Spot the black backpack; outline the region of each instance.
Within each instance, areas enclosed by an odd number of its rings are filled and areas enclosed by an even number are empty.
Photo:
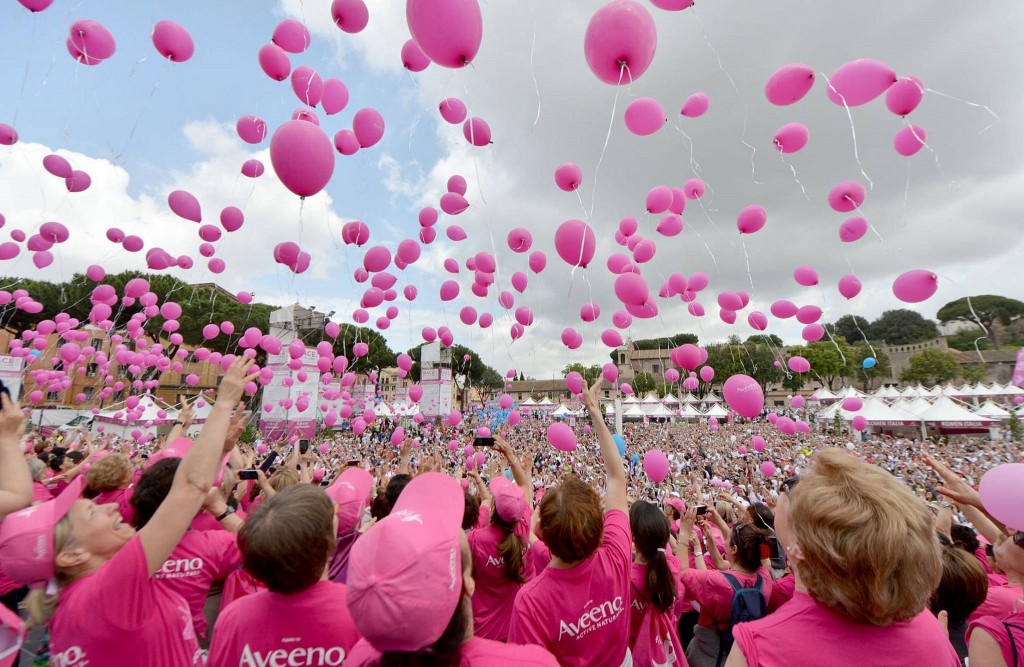
[[[763,583],[761,575],[757,575],[756,581],[753,588],[743,587],[735,576],[722,572],[725,578],[734,590],[734,595],[729,620],[729,627],[721,633],[717,667],[721,667],[727,658],[734,641],[732,630],[735,624],[759,619],[767,615],[767,604],[762,589]]]

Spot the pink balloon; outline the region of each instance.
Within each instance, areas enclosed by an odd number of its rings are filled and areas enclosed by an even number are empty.
[[[813,69],[801,64],[789,64],[775,71],[769,79],[765,88],[765,95],[770,103],[781,106],[791,105],[804,97],[813,86],[815,75]]]
[[[595,322],[600,316],[601,309],[598,304],[592,302],[588,302],[581,307],[580,316],[581,320],[585,322]]]
[[[511,284],[516,291],[523,293],[527,287],[528,279],[525,273],[516,271],[511,275]]]
[[[806,305],[796,310],[796,319],[801,323],[806,324],[810,324],[818,321],[823,313],[822,309],[814,305]]]
[[[155,25],[152,36],[152,40],[155,48],[162,56],[173,62],[184,62],[190,59],[194,53],[194,43],[188,31],[180,25],[172,21],[162,20]]]
[[[865,189],[859,182],[851,181],[847,181],[839,184],[832,188],[829,194],[828,199],[830,206],[835,210],[839,212],[850,212],[862,205],[865,197]]]
[[[676,365],[689,371],[694,371],[698,366],[702,365],[707,358],[707,352],[701,348],[695,345],[687,343],[673,349],[670,354],[671,359]]]
[[[0,145],[10,146],[18,142],[18,133],[14,128],[6,124],[0,123]]]
[[[647,211],[654,214],[659,214],[667,211],[673,200],[673,194],[671,189],[665,186],[656,186],[648,192],[645,203]]]
[[[453,192],[460,195],[465,195],[467,190],[467,184],[465,179],[461,175],[455,174],[450,177],[446,185],[448,192]]]
[[[763,207],[756,205],[751,205],[743,209],[740,213],[737,219],[737,228],[741,234],[753,234],[763,228],[766,223],[767,217],[767,212]]]
[[[858,397],[848,397],[842,401],[841,406],[843,410],[850,412],[860,411],[863,406],[863,401]]]
[[[361,148],[368,148],[378,143],[383,136],[385,128],[385,122],[383,117],[376,109],[370,108],[359,109],[353,119],[353,130]]]
[[[440,297],[442,301],[450,301],[454,299],[458,296],[460,289],[459,285],[456,281],[449,280],[441,284],[440,291]]]
[[[907,303],[917,303],[927,300],[937,291],[937,275],[928,270],[910,270],[897,277],[893,284],[892,289],[895,296],[900,300]]]
[[[648,97],[641,97],[630,103],[625,112],[625,123],[628,129],[633,133],[640,136],[648,136],[658,131],[667,121],[667,117],[661,104],[655,99]]]
[[[328,115],[333,115],[340,112],[347,106],[349,99],[349,92],[345,84],[340,79],[334,78],[329,78],[323,82],[321,105],[324,111]]]
[[[446,230],[446,236],[452,241],[456,242],[464,240],[468,238],[466,233],[459,225],[451,225]],[[421,230],[421,240],[422,240],[425,232],[435,232],[434,228],[425,228]]]
[[[33,253],[33,264],[39,269],[45,268],[53,263],[53,255],[48,251],[44,250]]]
[[[855,430],[860,431],[864,431],[868,425],[867,419],[862,415],[855,415],[852,420],[852,425]]]
[[[202,225],[199,230],[199,235],[202,240],[212,243],[218,241],[221,237],[221,233],[220,229],[212,225]]]
[[[656,253],[656,244],[651,239],[640,239],[635,245],[633,251],[633,259],[639,264],[645,263],[653,259]]]
[[[803,329],[801,335],[804,340],[808,342],[812,342],[820,340],[825,336],[825,329],[819,324],[813,323],[811,324],[807,324]]]
[[[708,110],[709,104],[709,97],[704,93],[695,93],[686,99],[680,113],[684,116],[694,118],[702,116]]]
[[[70,178],[73,170],[69,162],[64,158],[55,154],[49,154],[43,158],[42,163],[47,172],[55,176],[62,178]]]
[[[799,285],[807,287],[817,285],[819,281],[818,274],[814,268],[806,265],[802,265],[797,267],[794,271],[794,279]]]
[[[924,91],[924,84],[915,77],[898,77],[896,81],[886,92],[886,106],[893,113],[900,116],[905,116],[913,112],[923,99]]]
[[[87,268],[86,273],[87,277],[95,282],[99,282],[103,280],[106,274],[105,270],[101,266],[95,265],[91,265]]]
[[[464,306],[460,312],[460,319],[466,326],[474,324],[477,320],[477,311],[471,306]]]
[[[685,196],[689,199],[698,199],[703,196],[705,189],[705,185],[702,180],[695,178],[686,181],[683,188]]]
[[[643,468],[645,473],[653,483],[659,483],[665,479],[669,473],[669,461],[666,455],[662,452],[658,450],[651,450],[646,453],[643,459]]]
[[[53,0],[19,0],[20,3],[31,12],[39,12],[44,10],[52,4]]]
[[[65,184],[68,191],[74,193],[85,191],[91,186],[91,178],[86,172],[79,170],[74,170],[69,178],[65,179]]]
[[[908,125],[898,131],[894,138],[894,148],[896,152],[903,156],[908,157],[915,155],[924,146],[927,139],[927,133],[921,126],[915,125]]]
[[[307,50],[310,44],[310,33],[303,23],[295,19],[286,19],[278,24],[275,29],[272,36],[272,42],[289,53],[300,54]]]
[[[547,427],[547,439],[552,446],[561,451],[570,452],[575,450],[577,446],[577,440],[574,432],[567,424],[560,422],[555,422]]]
[[[1020,481],[1024,478],[1024,464],[1016,463],[1006,463],[994,467],[984,474],[980,482],[979,491],[984,508],[995,518],[1009,527],[1020,530],[1019,526],[1024,526],[1024,488]]]
[[[844,276],[839,280],[838,289],[841,295],[847,299],[851,299],[855,297],[860,293],[862,286],[861,281],[854,275],[850,274]]]
[[[363,0],[334,0],[331,9],[332,17],[335,23],[342,31],[352,34],[359,33],[367,26],[369,18],[369,12]]]
[[[866,104],[881,95],[896,82],[896,75],[889,67],[879,61],[868,59],[859,59],[842,65],[829,79],[829,84],[826,90],[829,100],[838,105],[856,106]]]
[[[766,461],[761,464],[760,468],[761,472],[765,477],[769,477],[773,476],[776,472],[776,466],[772,462]]]
[[[469,207],[469,203],[464,196],[453,192],[448,192],[441,196],[440,205],[441,210],[449,215],[457,215],[463,212]]]
[[[839,237],[841,241],[847,243],[857,241],[865,235],[869,228],[868,221],[862,217],[853,217],[844,221],[839,228]]]
[[[39,236],[51,243],[64,243],[69,237],[69,231],[63,224],[53,221],[42,223],[39,232]]]
[[[471,144],[475,146],[480,147],[490,144],[492,135],[489,125],[482,118],[476,117],[471,117],[464,122],[463,127],[463,134],[466,140]]]
[[[532,236],[529,231],[523,228],[515,228],[509,232],[507,239],[507,244],[512,251],[518,253],[525,253],[532,247]]]
[[[748,325],[753,329],[757,331],[766,331],[768,324],[767,316],[763,313],[759,311],[753,311],[748,316]]]
[[[259,159],[251,159],[242,164],[241,173],[247,177],[252,178],[259,178],[265,171],[265,166]]]
[[[805,358],[801,356],[794,356],[787,359],[787,364],[790,370],[796,373],[805,373],[809,371],[811,367],[809,361]]]
[[[773,145],[782,153],[786,154],[798,152],[807,144],[809,136],[809,131],[805,125],[797,122],[783,124],[775,134],[773,140]]]
[[[130,252],[139,252],[144,246],[143,240],[139,237],[134,235],[128,235],[123,238],[122,245],[124,249]]]
[[[70,36],[69,41],[80,54],[91,60],[102,61],[111,57],[116,52],[116,44],[112,35],[103,25],[96,21],[87,19],[82,19],[73,23],[69,30]],[[89,61],[84,64],[94,64]]]
[[[704,366],[700,368],[699,375],[701,380],[707,383],[711,382],[714,378],[715,374],[715,369],[709,366]]]
[[[748,419],[752,419],[758,416],[764,407],[764,394],[759,384],[751,377],[741,374],[737,374],[728,378],[723,385],[723,394],[726,401],[732,410]]]
[[[638,274],[630,273],[626,273],[618,276],[615,281],[614,286],[614,292],[617,298],[625,304],[640,305],[644,304],[649,298],[649,288],[644,278]]]
[[[653,59],[657,44],[657,31],[652,17],[645,7],[633,0],[612,0],[593,15],[586,29],[584,44],[584,52],[589,67],[599,80],[612,85],[631,84],[643,75]]]
[[[583,390],[584,379],[582,375],[576,371],[572,371],[566,375],[565,380],[566,386],[572,394],[580,394]]]
[[[424,70],[429,66],[430,60],[422,51],[413,39],[409,39],[404,44],[401,50],[401,60],[404,67],[412,72],[420,72]]]
[[[560,189],[567,192],[576,190],[581,186],[583,176],[580,167],[570,161],[559,165],[555,172],[555,182]]]
[[[312,107],[318,105],[323,95],[323,83],[321,77],[314,69],[307,66],[299,66],[291,73],[291,82],[294,93],[303,104]]]
[[[336,149],[342,154],[347,156],[356,154],[360,147],[354,132],[348,129],[342,129],[337,132],[334,137],[334,144]]]
[[[267,132],[267,124],[260,118],[253,115],[247,115],[240,118],[236,124],[236,130],[240,138],[247,143],[252,144],[259,144],[266,138]]]
[[[353,244],[359,246],[364,245],[369,239],[370,234],[368,226],[364,223],[360,221],[351,221],[343,225],[341,236],[343,242],[347,245]]]
[[[603,344],[610,348],[618,348],[624,343],[619,332],[613,329],[605,329],[601,335],[601,340]]]
[[[277,81],[283,81],[288,78],[291,70],[291,64],[287,55],[283,49],[275,44],[266,44],[258,51],[258,61],[265,74],[269,77]]]
[[[407,239],[400,242],[397,250],[396,257],[408,265],[414,264],[421,256],[421,247],[419,243],[414,240]]]
[[[581,266],[585,269],[592,261],[596,248],[596,238],[591,227],[582,221],[576,219],[572,219],[561,224],[556,231],[554,241],[557,254],[570,266]]]
[[[461,68],[470,63],[476,55],[481,43],[483,27],[482,15],[477,0],[408,0],[406,4],[406,18],[412,36],[418,46],[431,61],[444,67]]]
[[[545,269],[547,261],[546,256],[543,252],[538,250],[531,253],[528,262],[529,268],[536,274],[540,274]]]
[[[321,191],[333,174],[335,164],[334,151],[331,141],[318,126],[302,121],[292,120],[286,122],[276,130],[271,140],[270,151],[272,166],[285,187],[298,196],[303,197],[313,195]]]
[[[628,328],[632,324],[633,318],[627,311],[620,310],[613,313],[612,318],[613,325],[620,329]]]
[[[656,229],[661,235],[668,237],[673,237],[677,235],[683,230],[684,224],[682,217],[674,213],[670,213],[662,217]]]
[[[445,121],[451,124],[458,124],[463,123],[467,116],[467,109],[464,103],[458,98],[450,97],[442,100],[439,104],[439,113]]]

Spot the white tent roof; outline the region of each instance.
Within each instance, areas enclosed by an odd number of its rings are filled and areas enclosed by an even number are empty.
[[[1024,389],[1009,382],[1003,389],[1003,395],[1024,395]]]
[[[906,386],[900,393],[901,396],[905,398],[915,398],[921,395],[920,387]]]
[[[970,387],[970,393],[967,395],[974,396],[987,396],[993,393],[991,389],[983,383],[979,383]]]
[[[139,415],[130,422],[134,424],[141,424],[151,421],[155,423],[173,423],[177,418],[179,410],[169,405],[147,393],[139,397],[139,404],[132,412]],[[102,421],[107,421],[122,424],[129,423],[127,400],[99,412],[96,417]],[[160,416],[160,411],[165,411],[165,417]]]
[[[716,403],[707,409],[701,416],[708,417],[724,418],[728,416],[728,411],[721,407],[721,405]]]
[[[699,400],[703,403],[718,404],[722,403],[722,399],[717,396],[713,390]]]
[[[672,416],[673,412],[663,405],[663,404],[658,403],[650,413],[649,411],[649,416],[654,417],[663,417],[667,418]]]
[[[554,404],[548,396],[545,396],[545,397],[535,405],[539,406],[553,406]]]
[[[878,397],[871,397],[864,400],[861,409],[855,412],[846,411],[841,408],[841,403],[837,403],[817,416],[818,421],[831,420],[838,413],[843,420],[850,421],[857,415],[865,417],[870,425],[900,426],[905,425],[914,425],[919,423],[920,419],[914,414],[887,404]]]
[[[835,396],[839,399],[852,398],[865,398],[866,394],[852,387],[846,387]]]
[[[627,409],[623,413],[623,418],[641,419],[646,416],[642,409],[637,405],[633,405]]]
[[[814,400],[821,401],[834,400],[838,397],[830,391],[827,387],[820,387],[811,394],[810,398]]]
[[[614,414],[614,406],[612,403],[608,403],[605,407],[605,413],[606,415],[610,415]]]
[[[392,404],[391,409],[396,415],[403,416],[414,416],[419,410],[418,405],[406,401],[406,402],[397,403]]]
[[[552,416],[564,417],[572,413],[563,402],[556,409],[551,412]]]
[[[532,406],[537,405],[537,403],[532,397],[528,397],[525,401],[521,402],[520,405],[521,407]]]
[[[643,403],[648,404],[653,403],[655,404],[660,402],[659,398],[655,392],[652,391],[647,393],[647,394],[642,400]]]
[[[672,393],[668,393],[662,400],[663,404],[668,404],[677,405],[681,403]]]
[[[874,396],[881,398],[898,398],[900,395],[898,390],[894,386],[888,385],[878,389],[874,392]]]
[[[975,410],[975,413],[985,416],[1002,420],[1010,418],[1010,412],[990,401],[985,401],[982,405]]]
[[[685,419],[696,419],[701,417],[701,415],[691,404],[685,403],[681,408],[678,413],[680,418]]]
[[[685,404],[692,404],[700,402],[692,392],[688,392],[683,398],[681,402]]]
[[[930,423],[952,423],[949,425],[961,423],[982,425],[993,422],[991,418],[972,413],[949,397],[942,396],[937,399],[929,409],[920,415],[923,420]]]
[[[376,405],[373,409],[376,416],[391,416],[394,414],[390,407],[386,404],[382,402]]]
[[[931,397],[936,397],[942,394],[942,388],[938,385],[924,391],[922,395],[925,395]]]

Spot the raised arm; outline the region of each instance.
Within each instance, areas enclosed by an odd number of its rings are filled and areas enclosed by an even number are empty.
[[[27,416],[22,414],[18,403],[5,393],[0,393],[0,519],[13,512],[26,508],[31,504],[33,497],[32,479],[21,449],[21,440],[27,421]]]
[[[523,467],[519,461],[514,455],[511,445],[505,438],[495,435],[495,447],[505,458],[510,468],[514,479],[517,485],[522,489],[528,505],[532,510],[533,506],[533,497],[532,474]]]
[[[239,403],[246,384],[258,375],[245,375],[252,362],[241,356],[231,364],[221,381],[216,401],[202,429],[179,466],[168,494],[152,518],[139,533],[146,556],[150,576],[159,569],[178,543],[200,509],[217,475],[221,459],[234,444],[227,441],[228,430],[234,411],[244,409]]]
[[[167,436],[165,443],[169,444],[185,434],[191,426],[194,418],[194,407],[186,399],[183,404],[178,417]]]
[[[601,454],[604,460],[607,481],[606,485],[605,510],[619,510],[623,512],[628,512],[627,494],[627,481],[622,459],[620,455],[610,432],[605,423],[598,398],[601,390],[601,381],[597,380],[593,386],[589,387],[585,386],[582,395],[584,403],[590,415],[593,427],[597,434]]]

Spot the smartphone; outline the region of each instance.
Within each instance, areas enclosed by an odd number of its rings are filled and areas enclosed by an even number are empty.
[[[494,437],[477,437],[474,441],[473,445],[475,449],[478,448],[485,448],[494,446]]]
[[[360,462],[361,463],[359,459],[352,459],[348,461],[347,462],[346,466],[349,467],[356,467],[360,466]]]
[[[263,463],[260,465],[260,469],[264,471],[265,474],[270,474],[269,472],[278,458],[278,454],[272,450],[267,456]]]
[[[700,516],[701,515],[706,515],[709,508],[705,505],[697,505],[696,508],[696,515]]]
[[[782,555],[779,542],[776,536],[768,537],[769,557],[771,559],[778,560],[782,558]]]
[[[0,393],[6,394],[9,400],[11,397],[10,393],[9,391],[2,381],[0,381]]]
[[[258,480],[258,471],[255,469],[247,469],[245,470],[239,470],[239,480]]]
[[[309,446],[309,440],[305,439],[301,439],[299,442],[299,446],[300,454],[304,455],[308,452]]]

